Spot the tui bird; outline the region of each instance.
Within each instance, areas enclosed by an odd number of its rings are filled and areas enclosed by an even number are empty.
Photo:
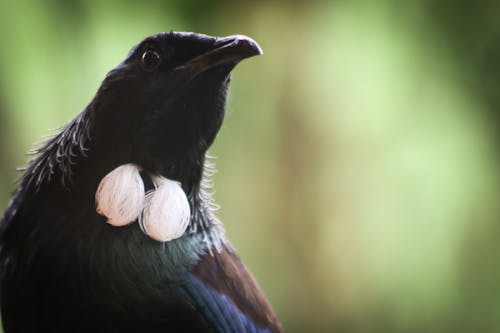
[[[3,326],[6,333],[21,332],[283,332],[280,323],[255,280],[236,254],[214,212],[214,205],[209,191],[211,167],[207,152],[221,126],[231,71],[240,60],[263,53],[257,43],[248,37],[240,35],[218,38],[196,33],[168,32],[147,37],[132,49],[124,61],[108,73],[90,104],[56,135],[41,146],[19,180],[19,185],[0,222],[0,295]]]

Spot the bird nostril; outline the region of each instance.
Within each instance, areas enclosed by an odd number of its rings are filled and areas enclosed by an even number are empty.
[[[226,37],[222,38],[220,37],[216,37],[212,46],[217,47],[221,47],[232,43],[236,41],[235,40],[231,38]]]

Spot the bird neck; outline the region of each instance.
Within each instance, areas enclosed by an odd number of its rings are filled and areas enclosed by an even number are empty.
[[[188,196],[191,209],[191,219],[187,233],[194,235],[203,235],[204,241],[209,249],[215,249],[220,252],[225,247],[229,246],[225,238],[224,231],[222,224],[215,213],[220,207],[214,202],[212,193],[213,183],[211,178],[215,172],[215,168],[210,156],[207,155],[204,164],[201,174],[200,181],[193,183]]]
[[[91,121],[91,116],[89,110],[89,106],[59,132],[48,140],[44,142],[37,148],[30,151],[30,155],[35,156],[30,162],[26,168],[20,168],[24,173],[19,181],[20,187],[30,187],[37,191],[43,184],[51,182],[53,178],[59,178],[56,180],[66,188],[71,183],[74,171],[74,166],[81,157],[87,157],[88,143],[90,141]]]
[[[32,152],[36,156],[29,164],[19,182],[20,186],[19,191],[30,190],[37,192],[44,186],[53,186],[60,189],[63,194],[75,187],[90,190],[97,185],[101,177],[94,179],[82,170],[91,169],[101,170],[91,175],[100,174],[105,174],[107,169],[103,167],[106,163],[96,163],[106,159],[106,155],[97,153],[95,143],[91,140],[92,132],[91,105],[53,137],[41,145],[39,149]],[[187,237],[203,240],[207,248],[219,251],[230,246],[225,238],[224,231],[222,224],[215,214],[218,208],[213,199],[211,178],[215,171],[212,157],[198,151],[182,163],[176,163],[175,167],[171,166],[158,171],[166,177],[180,181],[185,192],[187,193],[191,210],[191,219],[186,233]],[[79,177],[74,176],[78,173]]]

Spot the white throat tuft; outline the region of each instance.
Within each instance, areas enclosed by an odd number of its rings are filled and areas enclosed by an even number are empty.
[[[104,177],[100,183],[96,193],[96,209],[98,213],[108,218],[107,222],[114,226],[122,226],[127,225],[135,221],[140,214],[144,206],[145,198],[145,190],[143,181],[140,175],[140,169],[137,165],[131,164],[125,164],[116,168]]]
[[[155,186],[155,190],[148,192],[143,210],[139,217],[139,225],[145,234],[158,241],[164,242],[179,238],[184,234],[189,224],[191,212],[189,203],[185,193],[182,188],[180,183],[160,176],[153,176],[152,181]]]

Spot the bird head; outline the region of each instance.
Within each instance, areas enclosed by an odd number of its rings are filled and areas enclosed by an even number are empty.
[[[93,138],[96,150],[102,152],[101,160],[111,161],[115,165],[126,163],[135,163],[150,172],[164,175],[169,178],[183,182],[194,176],[185,172],[199,174],[203,166],[205,152],[214,140],[223,120],[226,97],[231,71],[237,63],[246,58],[261,54],[261,49],[252,39],[240,35],[218,38],[201,34],[170,32],[153,35],[143,40],[131,50],[126,59],[107,75],[93,102]]]

